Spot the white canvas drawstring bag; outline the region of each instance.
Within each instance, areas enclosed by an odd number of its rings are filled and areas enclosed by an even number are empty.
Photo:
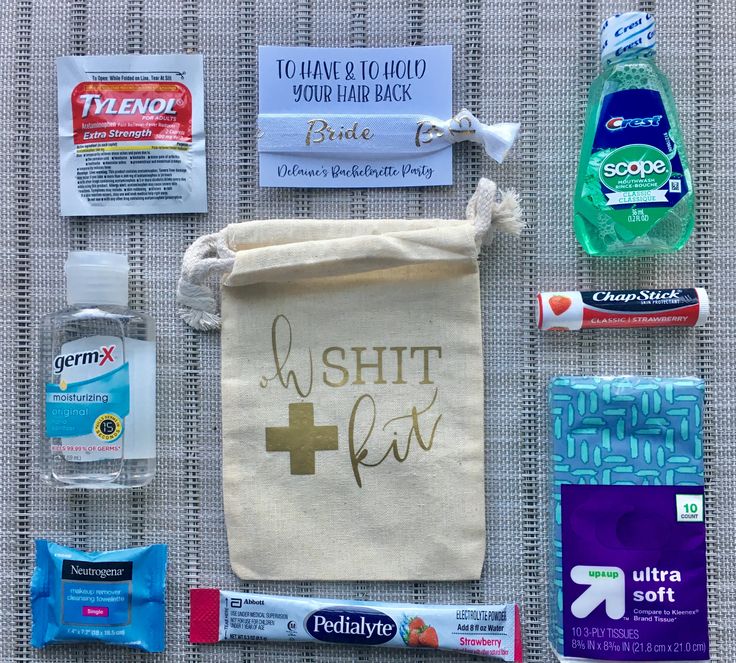
[[[178,293],[183,318],[198,330],[220,327],[214,294],[204,283],[210,274],[221,274],[223,466],[224,504],[230,556],[234,572],[243,579],[366,580],[460,580],[480,577],[485,549],[483,369],[477,253],[497,229],[520,232],[518,203],[512,193],[498,200],[494,183],[483,179],[468,206],[466,220],[420,219],[333,220],[279,219],[238,223],[196,241],[185,253]]]

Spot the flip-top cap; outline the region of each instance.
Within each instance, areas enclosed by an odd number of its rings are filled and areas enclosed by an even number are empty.
[[[67,284],[67,301],[69,305],[86,304],[104,304],[126,306],[128,302],[128,279],[129,267],[126,255],[113,253],[92,251],[74,251],[69,254],[65,264],[65,269]]]
[[[655,22],[653,16],[645,12],[627,12],[609,17],[602,25],[600,31],[601,55],[601,61],[604,66],[617,62],[654,54],[656,45],[655,30]]]

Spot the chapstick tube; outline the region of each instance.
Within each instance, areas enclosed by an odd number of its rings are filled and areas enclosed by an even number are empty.
[[[428,605],[334,600],[254,594],[212,589],[191,589],[190,594],[190,643],[214,643],[227,640],[263,640],[343,644],[452,650],[507,661],[522,662],[522,650],[519,612],[516,604],[490,605]]]
[[[600,328],[632,328],[672,326],[697,327],[706,323],[710,307],[707,292],[702,288],[684,289],[663,289],[544,292],[537,294],[537,323],[540,330],[561,331]]]

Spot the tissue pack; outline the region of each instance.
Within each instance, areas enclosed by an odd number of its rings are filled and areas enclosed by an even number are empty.
[[[660,661],[703,661],[709,659],[703,496],[702,424],[704,383],[698,378],[588,377],[563,376],[552,379],[549,391],[552,457],[552,567],[550,640],[559,660]]]

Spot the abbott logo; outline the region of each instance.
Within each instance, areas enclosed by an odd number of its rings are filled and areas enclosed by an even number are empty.
[[[619,620],[625,615],[625,578],[623,570],[617,567],[584,566],[578,564],[570,572],[571,580],[577,584],[590,586],[572,603],[571,610],[574,617],[584,618],[590,615],[600,604],[605,603],[605,610],[608,618]]]

